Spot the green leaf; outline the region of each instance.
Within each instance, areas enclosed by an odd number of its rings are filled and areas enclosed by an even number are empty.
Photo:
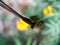
[[[27,44],[25,45],[31,45],[32,39],[32,37],[29,37],[27,41]]]
[[[17,37],[13,37],[13,41],[15,42],[15,45],[22,45],[22,44],[21,40]]]
[[[37,41],[33,41],[33,44],[31,45],[37,45]]]

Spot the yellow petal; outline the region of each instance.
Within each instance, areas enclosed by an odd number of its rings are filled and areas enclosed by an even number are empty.
[[[43,14],[46,15],[49,13],[48,9],[45,8],[43,11]]]
[[[52,6],[50,5],[46,8],[50,11],[52,11]]]
[[[16,26],[18,30],[23,31],[29,27],[29,24],[28,24],[21,19],[16,21]]]

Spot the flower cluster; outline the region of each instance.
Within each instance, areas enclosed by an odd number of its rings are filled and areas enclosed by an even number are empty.
[[[47,8],[44,8],[43,13],[44,15],[53,14],[52,7],[50,4]]]

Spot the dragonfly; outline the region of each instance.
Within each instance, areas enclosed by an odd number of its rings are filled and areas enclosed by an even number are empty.
[[[25,22],[31,26],[31,28],[33,28],[35,24],[35,22],[33,22],[29,19],[23,16],[16,11],[4,2],[5,1],[0,0],[0,6],[12,13],[20,18]]]
[[[44,24],[44,20],[41,20],[37,22],[37,23],[35,19],[37,16],[31,16],[30,18],[28,18],[24,16],[22,14],[19,14],[17,11],[14,10],[13,8],[12,8],[7,4],[4,1],[0,0],[0,6],[17,16],[20,18],[25,22],[30,25],[29,25],[33,29],[35,26],[38,26],[38,27]],[[39,26],[38,25],[39,25]]]

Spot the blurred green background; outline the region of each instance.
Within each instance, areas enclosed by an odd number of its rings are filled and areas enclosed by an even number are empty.
[[[60,44],[60,39],[59,41],[60,37],[60,0],[3,0],[3,1],[15,10],[19,13],[24,15],[26,17],[32,20],[33,21],[35,21],[37,25],[36,26],[36,27],[32,29],[33,28],[29,27],[26,29],[25,28],[22,32],[21,30],[17,28],[16,23],[17,19],[19,21],[20,18],[16,16],[8,11],[1,7],[0,8],[0,45],[58,45],[59,42]],[[43,21],[45,23],[40,24],[40,21]],[[19,25],[17,26],[22,26],[20,25]],[[24,29],[24,26],[23,27]]]

